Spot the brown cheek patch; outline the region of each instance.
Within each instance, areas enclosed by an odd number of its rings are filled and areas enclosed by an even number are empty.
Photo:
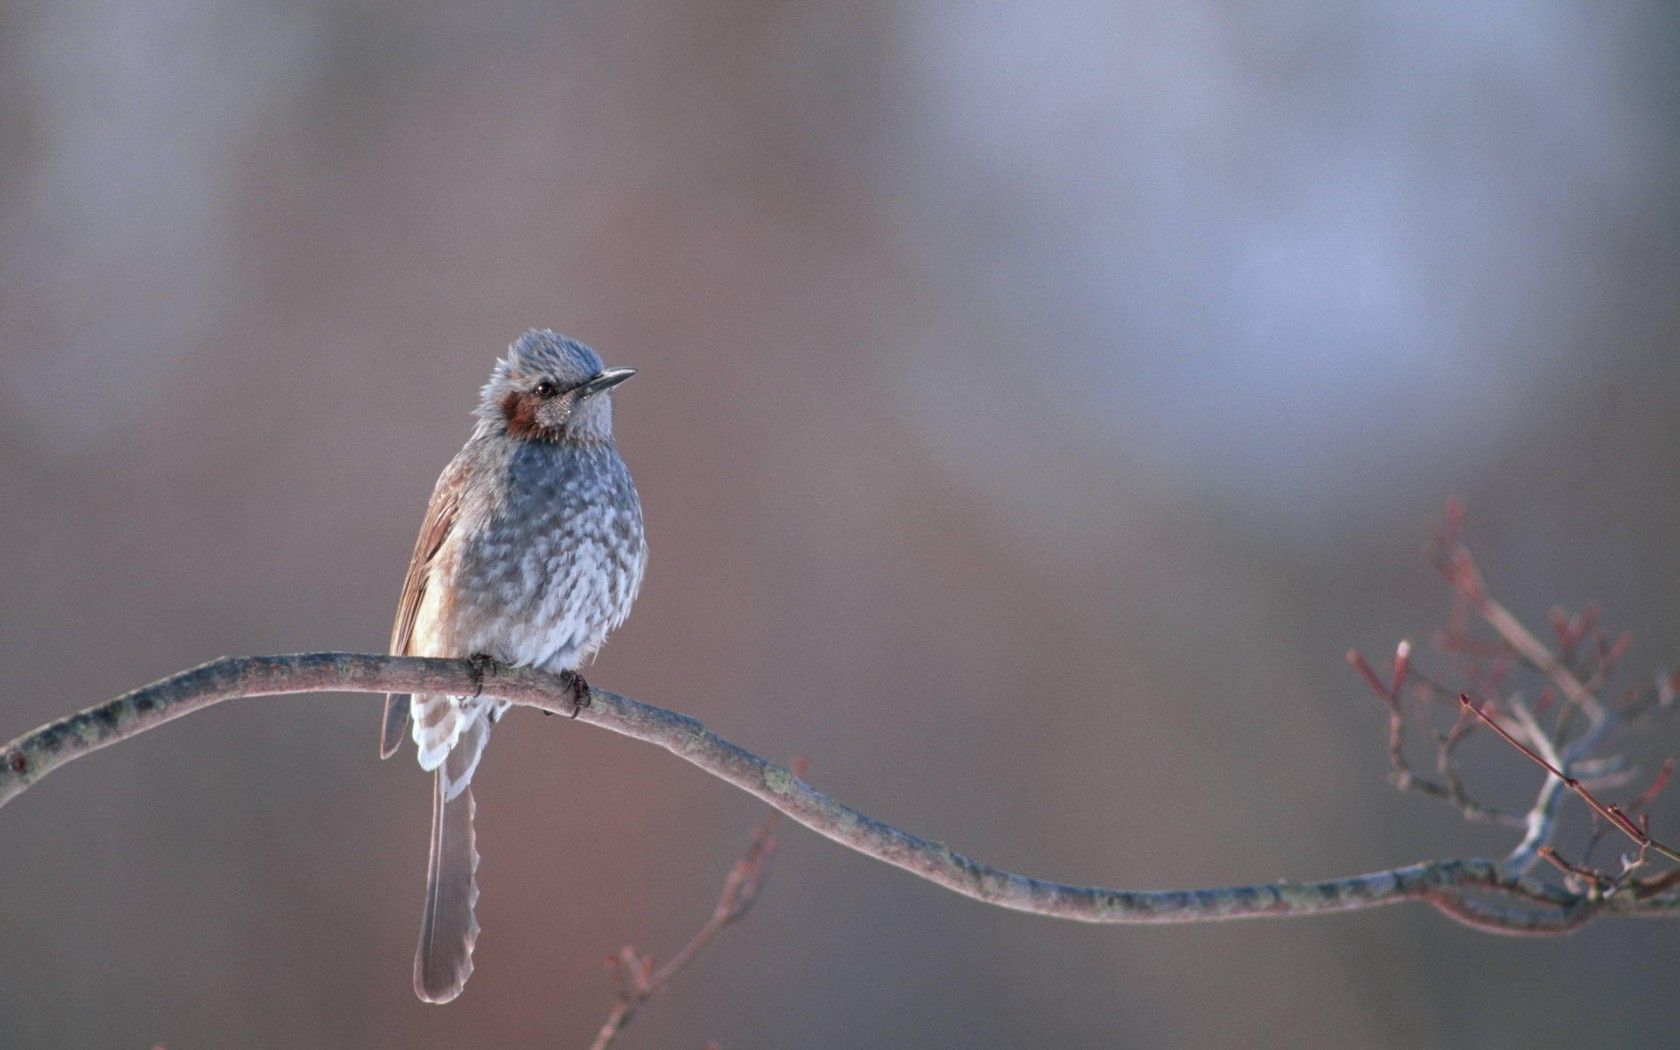
[[[541,399],[528,392],[515,391],[506,395],[501,404],[501,410],[510,436],[526,440],[557,440],[562,435],[560,431],[543,427],[536,418]]]
[[[532,438],[539,436],[540,431],[536,419],[536,399],[528,394],[516,391],[506,395],[501,404],[501,408],[509,433],[515,437]]]

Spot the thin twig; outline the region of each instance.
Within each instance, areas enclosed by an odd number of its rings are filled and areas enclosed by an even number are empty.
[[[1619,806],[1603,804],[1578,778],[1566,773],[1551,761],[1508,731],[1465,694],[1461,694],[1460,701],[1507,742],[1516,748],[1578,795],[1600,816],[1645,849],[1651,850],[1680,863],[1680,852],[1654,839],[1637,823],[1630,819]]]
[[[1639,813],[1652,803],[1667,786],[1675,769],[1676,760],[1672,757],[1666,759],[1651,782],[1641,793],[1630,800],[1623,807],[1623,811],[1631,815]],[[1611,826],[1595,817],[1593,825],[1582,852],[1581,866],[1590,868],[1591,860],[1599,844]]]
[[[1597,725],[1605,719],[1606,713],[1599,701],[1579,678],[1543,644],[1507,609],[1489,595],[1480,571],[1470,553],[1457,536],[1463,520],[1462,506],[1449,502],[1446,524],[1438,541],[1437,567],[1460,595],[1519,657],[1552,680],[1567,700],[1584,713],[1592,724]]]
[[[1443,859],[1313,883],[1286,882],[1202,889],[1135,891],[1063,884],[1001,870],[872,818],[819,793],[790,772],[716,735],[696,719],[596,688],[577,720],[657,745],[752,795],[826,838],[955,892],[1006,909],[1081,922],[1105,924],[1162,924],[1327,914],[1424,899],[1453,887],[1488,890],[1556,909],[1578,904],[1583,898],[1556,886],[1510,875],[1489,859]],[[82,755],[232,698],[318,692],[468,694],[479,688],[471,661],[330,652],[282,656],[224,657],[40,728],[0,749],[0,805],[10,801],[49,772]],[[482,696],[569,715],[575,711],[567,679],[524,668],[503,668],[482,682]],[[1655,916],[1680,913],[1680,895],[1656,894],[1641,898],[1617,897],[1603,911]]]
[[[1586,866],[1573,864],[1563,859],[1554,847],[1549,845],[1538,848],[1538,855],[1563,873],[1567,879],[1588,887],[1593,894],[1600,895],[1614,888],[1617,880],[1608,874]]]
[[[1386,684],[1357,649],[1349,649],[1346,660],[1385,704],[1388,719],[1387,746],[1391,780],[1398,788],[1438,798],[1455,806],[1466,820],[1512,827],[1525,827],[1525,818],[1486,805],[1469,797],[1451,760],[1453,751],[1476,720],[1461,713],[1454,725],[1446,734],[1437,734],[1437,772],[1441,779],[1437,781],[1418,774],[1410,765],[1405,753],[1406,717],[1400,701],[1407,681],[1415,678],[1433,693],[1441,689],[1412,670],[1410,642],[1403,640],[1397,645],[1393,673]]]
[[[705,947],[726,927],[742,919],[757,899],[778,845],[772,833],[783,814],[773,810],[756,828],[745,855],[728,872],[718,900],[709,919],[677,953],[655,970],[652,958],[627,945],[606,960],[618,989],[618,1000],[595,1037],[590,1050],[604,1050],[629,1023],[639,1008],[663,989]],[[797,758],[791,765],[795,775],[803,777],[805,762]]]
[[[1651,804],[1666,787],[1670,780],[1675,769],[1676,762],[1673,757],[1668,757],[1664,762],[1650,784],[1626,805],[1625,810],[1630,813],[1638,812]]]

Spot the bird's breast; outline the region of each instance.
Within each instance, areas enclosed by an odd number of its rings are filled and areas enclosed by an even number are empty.
[[[640,504],[626,468],[610,445],[584,449],[522,442],[509,457],[500,488],[486,491],[461,537],[452,571],[454,634],[472,652],[487,652],[507,662],[559,670],[579,666],[626,615],[638,589],[645,556]]]

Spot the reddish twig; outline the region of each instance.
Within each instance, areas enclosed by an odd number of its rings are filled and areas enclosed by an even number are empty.
[[[1639,813],[1653,802],[1669,783],[1675,768],[1676,762],[1674,757],[1666,759],[1649,785],[1623,807],[1624,812],[1631,814]],[[1583,850],[1583,865],[1589,864],[1593,854],[1609,826],[1604,821],[1596,819],[1596,813],[1592,831]]]
[[[1403,640],[1397,645],[1393,672],[1386,683],[1357,649],[1347,652],[1347,661],[1384,703],[1388,713],[1387,747],[1392,779],[1397,787],[1442,799],[1456,806],[1466,820],[1518,827],[1525,825],[1522,817],[1485,805],[1470,798],[1452,762],[1452,752],[1476,721],[1461,714],[1447,733],[1435,733],[1437,745],[1436,767],[1440,782],[1421,776],[1412,768],[1405,754],[1405,715],[1400,702],[1403,690],[1409,680],[1416,678],[1432,691],[1440,693],[1442,688],[1412,672],[1411,643]]]
[[[1604,721],[1605,712],[1599,701],[1570,668],[1549,650],[1507,609],[1489,595],[1480,571],[1461,538],[1464,515],[1462,504],[1455,500],[1448,503],[1445,523],[1437,537],[1434,558],[1436,566],[1465,604],[1469,605],[1519,657],[1552,680],[1566,699],[1585,714],[1594,726]]]
[[[1389,713],[1388,749],[1390,762],[1398,782],[1404,787],[1412,781],[1413,777],[1404,753],[1404,715],[1399,702],[1409,665],[1410,655],[1410,643],[1403,640],[1397,646],[1392,676],[1386,683],[1381,680],[1364,656],[1356,650],[1348,650],[1347,660],[1362,677],[1370,688],[1384,701]]]
[[[1647,899],[1658,896],[1680,885],[1680,868],[1675,868],[1661,875],[1639,881],[1634,884],[1634,893],[1637,899]]]
[[[1675,758],[1669,757],[1664,762],[1650,785],[1626,805],[1627,812],[1637,812],[1650,805],[1669,783],[1675,770],[1676,762]]]
[[[1564,860],[1552,845],[1538,847],[1537,854],[1565,875],[1567,880],[1584,885],[1587,891],[1594,896],[1599,895],[1615,886],[1616,880],[1607,874],[1583,865],[1575,865]]]
[[[1680,852],[1652,838],[1640,824],[1634,822],[1619,806],[1604,804],[1575,777],[1562,771],[1503,727],[1465,694],[1460,694],[1460,703],[1471,710],[1502,738],[1577,794],[1597,814],[1645,849],[1653,850],[1674,861],[1680,862]]]
[[[618,988],[618,1000],[591,1044],[591,1050],[601,1050],[610,1045],[644,1003],[656,995],[702,951],[723,929],[745,917],[759,895],[779,842],[772,835],[782,815],[774,810],[757,826],[745,855],[729,870],[711,917],[678,952],[656,969],[654,959],[627,945],[605,960]],[[808,763],[798,757],[789,765],[795,777],[803,777]]]
[[[1596,603],[1590,602],[1571,617],[1561,605],[1550,610],[1549,619],[1558,644],[1557,653],[1560,660],[1567,665],[1574,664],[1576,648],[1596,627],[1600,611]]]

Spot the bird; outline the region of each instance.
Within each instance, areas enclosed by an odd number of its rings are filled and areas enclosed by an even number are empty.
[[[591,347],[548,329],[532,329],[513,342],[483,385],[470,438],[441,474],[431,495],[401,591],[389,648],[393,654],[471,659],[477,678],[497,664],[535,668],[566,675],[576,703],[587,703],[589,687],[578,671],[627,617],[640,588],[647,557],[640,498],[612,438],[612,391],[636,370],[606,367]],[[379,754],[388,759],[411,734],[422,769],[433,772],[433,812],[424,911],[414,966],[414,991],[423,1002],[445,1003],[459,995],[473,970],[472,955],[478,934],[474,802],[470,785],[493,727],[509,703],[477,696],[390,694],[386,698]]]

